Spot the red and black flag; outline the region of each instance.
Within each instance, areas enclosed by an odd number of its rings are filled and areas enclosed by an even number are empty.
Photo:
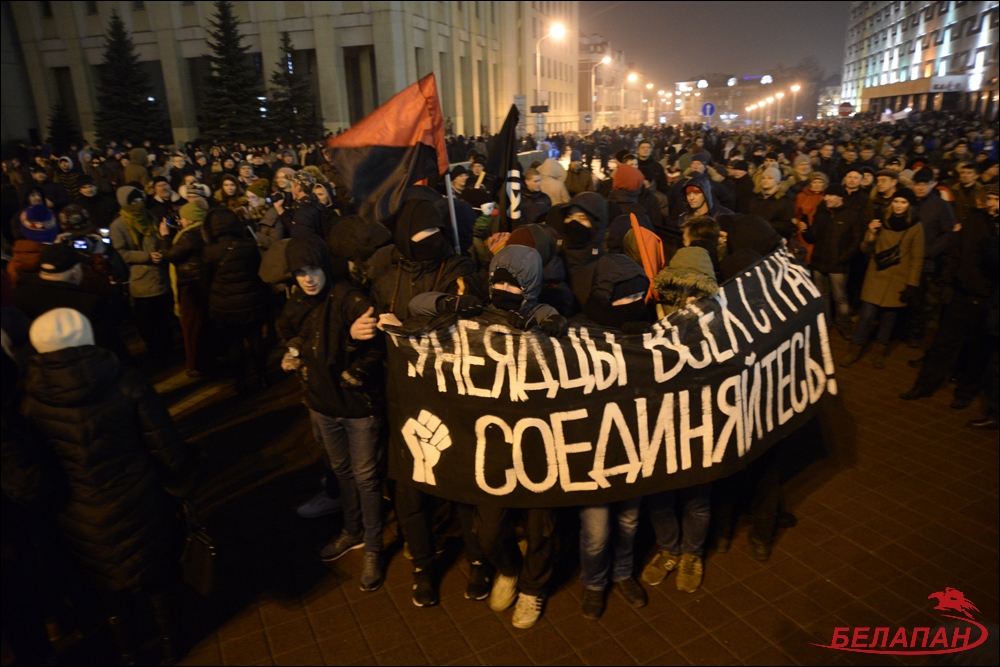
[[[444,137],[444,124],[434,76],[430,74],[397,94],[347,131],[328,139],[329,158],[347,183],[348,195],[358,204],[360,216],[371,221],[386,222],[400,209],[404,190],[418,181],[446,173],[449,167]]]
[[[520,224],[521,208],[522,168],[517,156],[518,139],[517,132],[519,113],[516,106],[512,105],[500,133],[494,139],[485,168],[486,173],[493,177],[496,184],[496,191],[494,195],[498,204],[499,218],[497,231],[510,232]]]

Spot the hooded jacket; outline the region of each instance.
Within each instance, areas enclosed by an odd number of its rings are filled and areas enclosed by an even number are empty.
[[[679,249],[670,262],[655,278],[654,285],[660,295],[661,314],[665,315],[685,307],[689,297],[700,298],[718,294],[718,286],[712,262],[707,250],[700,247],[686,247]]]
[[[543,264],[542,285],[538,300],[555,308],[561,315],[569,317],[579,310],[579,305],[567,283],[567,271],[559,251],[562,240],[553,228],[544,224],[528,224],[517,228],[507,240],[507,245],[524,245],[532,247],[539,253]]]
[[[254,242],[248,238],[248,231],[234,213],[225,209],[215,209],[209,212],[202,227],[206,245],[203,254],[204,266],[209,285],[208,305],[211,318],[222,324],[232,326],[243,326],[259,321],[267,309],[266,286],[259,278],[260,254]]]
[[[648,292],[649,282],[641,267],[625,255],[619,254],[605,254],[596,262],[590,293],[581,313],[574,318],[574,322],[585,325],[593,325],[617,328],[621,327],[624,323],[642,321],[651,322],[656,318],[643,299],[625,306],[613,306],[615,287],[625,282],[636,285],[635,293]]]
[[[111,352],[95,346],[82,346],[34,356],[27,371],[22,412],[36,433],[34,442],[52,456],[68,478],[68,499],[59,509],[55,519],[68,548],[89,580],[103,589],[116,592],[163,580],[170,564],[179,557],[180,547],[172,517],[174,508],[163,488],[163,474],[178,472],[191,456],[160,398],[137,371],[124,368]]]
[[[150,176],[147,168],[148,160],[148,156],[147,151],[143,148],[134,148],[129,151],[129,165],[123,169],[122,185],[134,182],[138,182],[145,187],[150,181]]]
[[[378,313],[393,313],[402,321],[414,315],[435,313],[437,297],[442,293],[458,295],[468,294],[485,300],[486,290],[475,264],[471,258],[454,254],[453,236],[437,209],[431,202],[421,199],[407,200],[396,218],[393,245],[380,248],[367,263],[367,273],[372,279],[370,295]],[[418,231],[436,227],[446,239],[445,245],[450,248],[438,258],[419,260],[414,258],[411,237]],[[427,295],[413,303],[414,297]]]
[[[289,271],[293,273],[306,266],[315,266],[323,269],[327,281],[319,295],[308,296],[299,288],[293,290],[276,323],[276,330],[285,347],[298,349],[302,364],[296,372],[303,388],[303,401],[310,409],[325,415],[349,418],[363,418],[376,414],[383,400],[385,341],[381,332],[369,341],[356,341],[350,335],[350,326],[373,305],[364,294],[348,282],[343,274],[333,270],[329,254],[319,238],[291,239],[285,250]],[[362,387],[354,389],[343,387],[339,381],[344,370],[363,382]]]
[[[570,196],[568,191],[564,182],[565,176],[565,170],[559,162],[553,158],[547,158],[537,170],[541,176],[541,188],[550,198],[553,206],[555,206],[566,203],[570,201]]]
[[[762,257],[766,256],[782,244],[782,239],[768,222],[757,216],[736,214],[720,216],[718,220],[720,227],[720,231],[726,234],[726,243],[727,253],[731,255],[745,249],[750,249]]]
[[[169,271],[169,262],[163,261],[154,264],[151,253],[161,251],[159,240],[155,234],[146,234],[138,237],[138,244],[120,214],[111,224],[109,232],[113,247],[129,267],[129,295],[135,298],[146,298],[165,294],[170,290]],[[117,192],[118,205],[123,209],[127,203],[126,198],[131,189],[123,186]]]
[[[605,235],[608,222],[608,205],[606,200],[595,192],[586,192],[573,197],[568,204],[553,208],[547,219],[562,239],[562,255],[566,266],[569,285],[580,305],[584,304],[589,296],[593,280],[593,272],[597,261],[603,253]],[[573,245],[567,233],[568,225],[564,222],[567,210],[574,207],[579,208],[586,213],[592,224],[590,236],[584,245]]]
[[[491,298],[494,292],[493,277],[497,270],[504,269],[515,278],[522,290],[522,301],[517,313],[527,322],[533,318],[539,324],[559,312],[551,306],[538,303],[543,283],[543,266],[541,256],[534,248],[521,245],[507,245],[496,254],[490,264],[488,281]],[[491,305],[492,310],[500,310]]]
[[[684,190],[684,209],[678,218],[678,223],[682,227],[687,220],[695,215],[687,204],[686,197],[686,191],[687,187],[697,187],[703,193],[708,209],[707,215],[717,221],[719,215],[730,215],[734,212],[718,204],[713,199],[711,183],[706,175],[695,173],[689,178]]]
[[[594,191],[595,187],[593,178],[593,174],[591,170],[582,166],[576,170],[570,168],[566,170],[565,185],[570,197],[574,196],[583,192]]]
[[[59,159],[59,166],[53,180],[62,186],[65,190],[70,198],[76,198],[79,194],[79,184],[82,173],[74,168],[73,160],[69,156],[65,156]],[[69,169],[65,171],[62,170],[61,165],[64,161],[69,163]]]
[[[905,305],[900,298],[901,292],[908,286],[919,287],[924,258],[923,232],[912,206],[909,210],[909,220],[901,225],[893,225],[893,218],[886,219],[873,241],[869,241],[866,233],[860,247],[862,252],[870,256],[862,287],[861,300],[882,307],[900,308]],[[899,263],[882,270],[877,269],[875,255],[899,245]]]

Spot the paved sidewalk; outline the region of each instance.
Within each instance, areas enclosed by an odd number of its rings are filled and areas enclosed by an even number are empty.
[[[440,606],[419,610],[410,602],[411,567],[395,547],[384,588],[368,595],[357,589],[362,553],[356,550],[331,567],[318,562],[318,550],[338,526],[336,518],[304,521],[295,516],[294,507],[319,489],[318,451],[313,445],[294,381],[285,381],[247,403],[216,391],[213,406],[181,414],[181,426],[206,449],[214,476],[200,504],[226,556],[223,589],[215,600],[191,600],[190,629],[199,640],[182,664],[824,664],[889,662],[914,660],[836,652],[811,645],[828,642],[837,626],[939,626],[929,594],[951,585],[977,604],[979,621],[998,623],[998,436],[965,428],[965,421],[980,415],[978,403],[966,411],[950,410],[948,390],[921,401],[905,402],[895,397],[911,383],[916,373],[905,364],[918,353],[899,345],[891,351],[887,369],[877,372],[865,358],[849,370],[837,367],[842,405],[828,415],[826,433],[836,436],[835,457],[806,470],[787,486],[787,507],[799,517],[799,526],[780,534],[772,559],[764,565],[754,560],[741,526],[727,555],[708,553],[704,586],[695,594],[678,593],[671,578],[649,591],[650,605],[636,612],[613,594],[599,623],[583,619],[579,612],[580,583],[575,573],[567,573],[536,627],[522,632],[510,626],[511,611],[496,615],[483,603],[463,599],[468,570],[454,535],[444,559],[455,562],[443,577]],[[834,340],[835,358],[845,351],[846,342]]]

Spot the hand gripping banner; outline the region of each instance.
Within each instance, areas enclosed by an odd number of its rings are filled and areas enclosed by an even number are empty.
[[[791,262],[781,249],[721,286],[718,297],[701,299],[654,325],[650,333],[630,335],[598,327],[573,326],[563,338],[551,339],[538,329],[523,332],[485,318],[453,320],[434,330],[411,333],[392,330],[388,347],[390,426],[390,477],[437,496],[467,503],[513,507],[548,507],[599,504],[712,481],[736,473],[814,415],[821,396],[837,391],[822,298],[804,268]]]

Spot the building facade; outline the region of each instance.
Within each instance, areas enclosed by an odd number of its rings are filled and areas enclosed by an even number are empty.
[[[978,111],[996,119],[998,98],[998,31],[1000,27],[1000,11],[995,0],[937,2],[871,1],[853,2],[849,18],[840,98],[860,111],[944,110]]]
[[[280,57],[280,32],[289,31],[294,48],[293,65],[306,71],[312,79],[326,129],[333,132],[351,125],[396,93],[432,71],[436,75],[443,110],[456,134],[479,135],[484,128],[497,132],[518,94],[532,98],[536,90],[535,40],[556,21],[564,23],[567,35],[577,35],[577,2],[294,2],[234,1],[246,45],[266,87]],[[39,127],[43,128],[53,105],[65,103],[87,139],[93,140],[97,69],[103,56],[104,36],[112,11],[118,11],[129,31],[155,91],[167,110],[175,141],[190,141],[198,135],[197,115],[208,52],[207,37],[215,7],[213,2],[108,2],[17,2],[9,3]],[[549,39],[542,40],[542,94],[550,97],[549,131],[577,129],[576,41]]]
[[[597,34],[579,36],[578,88],[580,125],[581,130],[592,130],[607,126],[611,127],[640,124],[642,120],[642,85],[639,75],[629,79],[630,68],[623,51],[614,49],[608,40]],[[588,115],[592,117],[590,123],[585,122]]]
[[[775,124],[795,120],[811,120],[815,115],[815,84],[801,77],[794,71],[775,70],[769,73],[744,75],[740,76],[730,73],[704,74],[675,84],[673,106],[677,122],[722,124],[727,126],[752,124],[770,127]],[[715,109],[711,117],[705,115],[703,111]],[[706,103],[711,103],[711,108],[705,109]]]

